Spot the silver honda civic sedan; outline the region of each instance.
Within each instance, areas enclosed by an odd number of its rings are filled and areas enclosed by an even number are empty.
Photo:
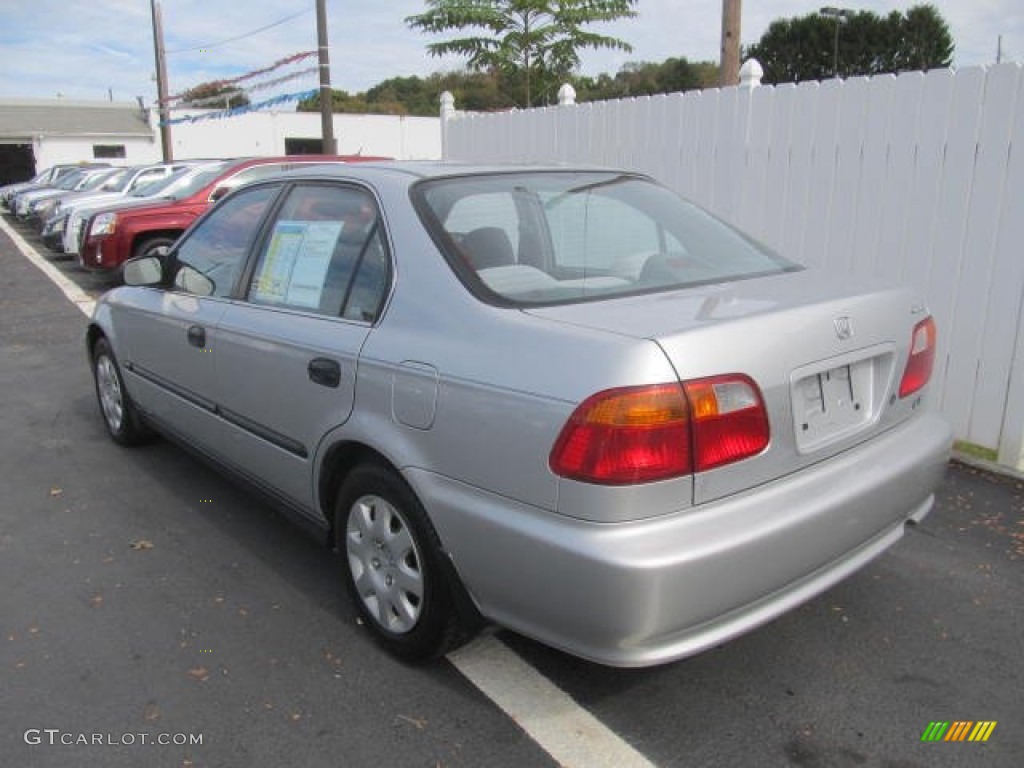
[[[950,427],[925,406],[937,345],[936,325],[919,299],[906,290],[857,285],[789,262],[640,174],[602,170],[366,164],[314,168],[250,184],[222,200],[165,252],[126,263],[124,283],[99,301],[86,338],[101,414],[114,441],[133,445],[158,432],[184,444],[316,527],[339,554],[341,576],[367,629],[392,652],[409,660],[437,656],[489,622],[583,657],[614,666],[647,666],[680,659],[749,631],[831,587],[884,551],[928,512],[949,455]]]

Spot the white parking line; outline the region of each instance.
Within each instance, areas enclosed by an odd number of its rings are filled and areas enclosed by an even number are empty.
[[[96,302],[77,285],[60,272],[56,267],[47,260],[29,243],[0,216],[0,228],[14,243],[24,256],[60,288],[67,298],[81,310],[87,317],[91,317]]]
[[[495,637],[487,635],[448,655],[448,660],[473,684],[510,717],[563,768],[654,768],[653,764],[579,705],[574,700]],[[23,255],[59,287],[69,300],[90,318],[96,302],[45,258],[0,216],[0,229],[9,236]]]
[[[564,692],[493,636],[484,636],[465,647],[449,654],[448,659],[468,679],[522,727],[524,731],[564,768],[653,768],[653,764],[574,701]]]

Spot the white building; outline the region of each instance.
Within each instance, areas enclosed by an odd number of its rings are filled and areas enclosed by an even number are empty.
[[[234,116],[171,124],[174,159],[216,157],[279,155],[320,153],[321,149],[321,117],[319,112],[255,111]],[[440,117],[424,117],[335,113],[333,122],[338,154],[383,156],[398,160],[441,159]],[[218,113],[209,110],[172,110],[172,120],[189,116]],[[152,123],[156,127],[158,118],[154,112]]]
[[[102,102],[84,102],[61,100],[0,100],[0,184],[31,177],[36,172],[54,164],[90,161],[102,161],[114,164],[141,164],[160,158],[160,148],[147,112],[134,103]]]
[[[100,161],[122,166],[160,161],[162,157],[157,114],[131,102],[86,102],[59,100],[0,100],[0,184],[26,179],[36,172],[57,163]],[[225,117],[172,124],[171,133],[174,159],[307,154],[320,152],[321,119],[319,113],[284,111],[260,111]],[[439,159],[441,155],[440,118],[433,117],[345,114],[334,114],[334,129],[339,154],[360,154],[401,159]],[[216,110],[172,110],[172,119],[217,115]]]

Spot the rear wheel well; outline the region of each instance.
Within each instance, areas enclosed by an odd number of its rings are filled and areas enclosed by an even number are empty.
[[[322,463],[318,483],[318,497],[321,509],[328,521],[327,544],[334,549],[336,543],[336,532],[335,509],[338,496],[347,475],[359,465],[376,464],[388,470],[401,479],[401,473],[385,456],[365,444],[356,442],[340,442],[330,448]],[[438,536],[438,544],[441,554],[440,560],[463,632],[468,636],[478,631],[486,622],[464,584],[455,564]],[[429,523],[433,525],[429,511],[424,507],[423,511]],[[416,490],[410,489],[414,495]]]
[[[370,463],[380,464],[398,474],[398,470],[380,453],[362,443],[352,442],[341,442],[330,448],[321,465],[318,486],[318,497],[320,508],[329,521],[328,543],[333,546],[334,542],[334,507],[338,492],[347,474],[355,467],[361,464]]]

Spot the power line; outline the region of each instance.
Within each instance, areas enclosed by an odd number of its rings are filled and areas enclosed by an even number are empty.
[[[311,11],[312,9],[307,8],[258,29],[224,40],[214,43],[195,47],[178,49],[165,51],[165,53],[170,54],[199,51],[205,51],[225,45],[229,43],[248,38],[292,20]]]

